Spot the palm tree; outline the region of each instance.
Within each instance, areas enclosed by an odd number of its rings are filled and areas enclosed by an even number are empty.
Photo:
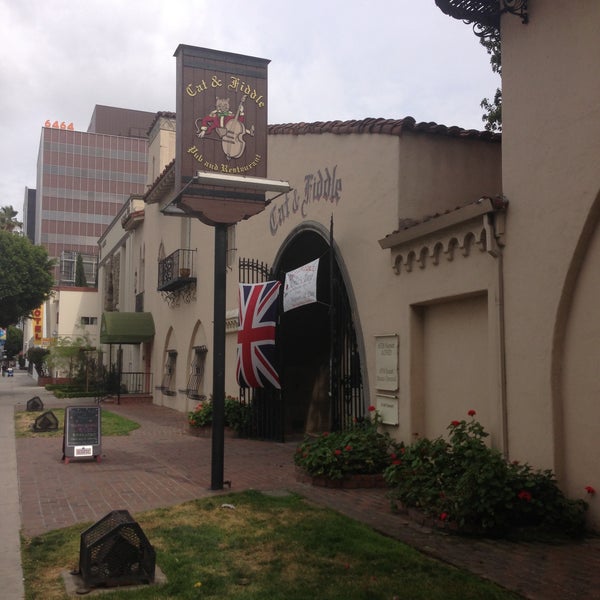
[[[11,205],[7,206],[0,207],[0,230],[12,232],[14,229],[22,227],[22,222],[18,221],[16,217],[18,213]]]

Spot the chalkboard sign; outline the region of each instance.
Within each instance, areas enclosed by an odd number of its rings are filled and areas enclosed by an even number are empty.
[[[101,452],[101,408],[98,406],[67,406],[65,410],[63,444],[63,458],[66,464],[70,458],[91,458],[96,459],[99,463]]]

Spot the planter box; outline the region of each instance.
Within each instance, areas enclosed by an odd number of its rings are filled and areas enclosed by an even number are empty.
[[[49,384],[69,384],[71,380],[67,377],[45,377],[47,376],[42,377],[38,376],[37,384],[42,387]]]
[[[212,438],[212,425],[199,427],[197,426],[193,426],[188,423],[187,426],[187,430],[190,435],[197,437]],[[229,427],[225,427],[224,432],[224,437],[231,438],[238,437],[237,433],[234,429]]]
[[[382,474],[357,474],[349,475],[341,479],[334,479],[324,476],[313,476],[308,474],[300,468],[296,467],[295,473],[297,481],[319,487],[338,489],[378,488],[386,488],[387,486]]]

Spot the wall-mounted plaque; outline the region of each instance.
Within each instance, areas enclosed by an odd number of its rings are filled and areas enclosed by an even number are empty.
[[[67,406],[65,410],[63,444],[63,458],[66,464],[73,458],[85,458],[100,461],[101,451],[101,408],[97,406]]]
[[[398,334],[392,335],[387,335],[375,336],[376,376],[376,389],[386,391],[397,391],[399,386],[398,375]]]
[[[377,410],[381,417],[383,424],[397,426],[399,423],[399,419],[398,415],[399,411],[399,403],[398,398],[377,395],[376,398],[377,406]]]

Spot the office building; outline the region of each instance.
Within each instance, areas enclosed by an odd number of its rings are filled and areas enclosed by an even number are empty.
[[[130,195],[145,192],[147,173],[147,133],[156,113],[101,106],[96,106],[87,132],[75,131],[71,125],[46,122],[42,129],[38,156],[37,187],[35,206],[35,243],[43,245],[57,262],[56,279],[59,285],[74,285],[77,255],[82,254],[88,285],[95,285],[96,278],[97,240]],[[28,222],[31,207],[28,206]]]

